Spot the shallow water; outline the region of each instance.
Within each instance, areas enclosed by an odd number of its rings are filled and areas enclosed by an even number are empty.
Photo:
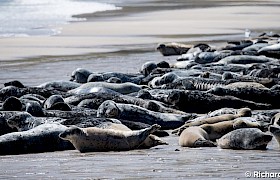
[[[72,72],[77,68],[84,68],[90,71],[95,72],[116,72],[131,73],[135,73],[139,72],[141,65],[148,61],[159,62],[165,60],[169,62],[174,61],[175,57],[162,57],[161,53],[155,52],[150,53],[128,54],[117,53],[100,55],[90,55],[65,57],[49,58],[45,59],[45,61],[43,64],[44,59],[42,58],[38,60],[36,59],[25,62],[19,61],[19,65],[14,64],[10,67],[6,67],[0,64],[0,87],[2,87],[4,83],[13,80],[18,80],[29,86],[35,86],[48,81],[57,80],[69,80]]]
[[[173,135],[164,138],[170,145],[159,146],[146,150],[136,150],[121,152],[106,152],[80,153],[76,150],[68,151],[33,154],[10,156],[0,156],[0,179],[191,179],[214,178],[219,179],[223,178],[232,179],[244,179],[247,171],[252,173],[255,171],[280,172],[280,163],[279,158],[280,152],[277,143],[274,139],[269,145],[267,150],[228,150],[216,148],[183,148],[178,145],[178,136]]]

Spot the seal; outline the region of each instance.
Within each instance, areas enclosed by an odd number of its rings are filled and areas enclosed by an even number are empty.
[[[22,105],[21,101],[17,98],[13,96],[11,96],[7,98],[4,102],[2,108],[2,110],[7,111],[21,111],[22,109]]]
[[[212,117],[207,117],[203,119],[199,119],[195,121],[187,122],[182,126],[177,129],[176,129],[171,132],[179,135],[185,128],[192,126],[199,126],[205,124],[212,124],[225,121],[230,121],[235,119],[239,117],[246,116],[251,116],[251,109],[247,108],[241,108],[238,112],[237,114],[224,114]]]
[[[0,154],[3,155],[21,154],[32,153],[37,153],[50,152],[57,151],[70,150],[74,149],[73,145],[69,142],[61,139],[57,136],[63,132],[67,129],[67,127],[58,123],[52,123],[50,124],[43,124],[36,127],[27,131],[19,132],[14,132],[10,133],[0,136]]]
[[[138,149],[148,149],[155,146],[160,145],[168,145],[168,143],[162,140],[162,139],[155,135],[151,134],[139,145]],[[102,128],[106,129],[110,129],[124,131],[132,131],[131,129],[126,126],[122,124],[112,123],[107,123],[107,127],[104,128],[104,125]]]
[[[279,145],[280,148],[280,127],[275,125],[270,125],[269,128],[269,130],[273,135],[277,141]]]
[[[85,69],[81,68],[78,68],[72,72],[71,76],[70,81],[73,81],[79,83],[86,83],[90,74],[91,74],[93,73]]]
[[[140,73],[144,75],[145,77],[149,75],[153,70],[157,68],[157,64],[153,62],[149,62],[151,61],[145,63],[141,66],[140,71]]]
[[[68,93],[73,94],[85,94],[90,93],[92,92],[94,88],[99,87],[107,88],[120,93],[123,94],[127,94],[135,92],[137,92],[142,89],[143,86],[137,85],[133,83],[128,82],[124,83],[117,83],[99,82],[89,82],[85,84],[84,84],[79,87],[72,90],[68,91]]]
[[[243,128],[241,129],[237,129],[228,133],[217,140],[217,143],[220,148],[225,149],[244,149],[249,150],[258,149],[262,149],[262,150],[266,149],[267,145],[272,139],[272,135],[264,133],[260,129],[256,128]]]
[[[187,51],[193,46],[177,43],[172,42],[174,43],[159,44],[157,45],[156,50],[157,50],[164,56],[181,55],[185,53],[187,53]]]
[[[164,129],[170,129],[179,127],[185,123],[185,122],[189,117],[188,115],[184,115],[168,113],[161,113],[148,110],[139,106],[128,104],[115,103],[114,101],[108,100],[107,100],[100,105],[97,111],[97,117],[101,117],[112,118],[130,120],[134,121],[141,122],[152,125],[153,124],[158,124]]]
[[[216,146],[213,142],[209,140],[209,137],[206,131],[200,127],[188,127],[190,128],[186,128],[181,134],[179,138],[179,145],[183,147],[212,147]]]
[[[160,126],[154,123],[151,127],[136,131],[120,131],[107,129],[103,129],[94,127],[86,128],[79,128],[75,126],[69,128],[63,132],[58,135],[62,139],[70,141],[74,146],[74,147],[82,153],[96,151],[125,151],[135,149],[152,133],[160,128]]]
[[[224,135],[236,129],[245,128],[258,128],[261,126],[256,122],[251,122],[240,119],[239,120],[238,118],[231,121],[225,121],[212,124],[205,124],[198,126],[200,127],[206,131],[211,141],[215,141],[220,138]]]
[[[58,110],[67,111],[71,111],[71,107],[67,104],[64,101],[63,97],[60,95],[53,95],[51,96],[47,99],[46,100],[44,103],[43,107],[48,110]]]
[[[264,63],[271,62],[277,63],[277,60],[272,58],[270,58],[263,56],[259,56],[241,55],[235,55],[233,56],[229,56],[224,58],[213,64],[218,65],[236,64],[245,64],[260,63]]]
[[[81,84],[75,82],[67,81],[59,80],[61,81],[54,81],[46,82],[37,86],[38,87],[48,89],[55,89],[57,90],[66,92],[72,89],[74,89],[80,86]]]
[[[20,112],[16,114],[8,119],[7,120],[7,124],[12,128],[16,128],[19,132],[22,131],[26,131],[31,129],[37,126],[46,123],[43,121],[39,120],[39,118],[37,118],[33,117],[30,113],[26,112]]]

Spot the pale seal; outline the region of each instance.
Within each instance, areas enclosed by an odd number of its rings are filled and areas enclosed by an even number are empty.
[[[137,92],[142,89],[143,86],[137,85],[133,83],[128,82],[124,83],[117,83],[119,84],[104,82],[89,82],[85,84],[84,84],[77,88],[68,91],[68,93],[75,94],[85,94],[93,92],[95,88],[100,87],[107,88],[122,94],[127,94],[135,92]]]
[[[85,128],[71,127],[59,134],[60,139],[69,140],[73,144],[76,149],[83,153],[85,152],[100,151],[123,151],[130,150],[138,148],[141,143],[152,133],[160,128],[160,126],[155,124],[148,128],[136,131],[121,131],[106,129],[102,129],[94,127],[89,128]]]
[[[247,108],[241,108],[238,112],[237,114],[224,114],[212,117],[208,117],[194,121],[187,122],[182,126],[172,131],[174,132],[171,133],[178,134],[178,135],[186,128],[192,126],[199,126],[205,124],[212,124],[225,121],[230,121],[235,119],[239,117],[247,116],[251,116],[251,109]]]
[[[266,149],[268,143],[272,140],[272,136],[261,131],[260,129],[256,128],[241,128],[243,129],[238,129],[230,132],[225,135],[219,139],[217,141],[218,146],[222,148],[223,149],[246,149],[250,150],[255,149]]]
[[[212,124],[204,124],[200,126],[198,126],[205,130],[208,134],[209,138],[211,141],[215,141],[220,138],[224,135],[236,129],[245,128],[258,128],[261,126],[256,122],[252,122],[240,119],[237,118],[237,119],[229,121],[225,121]]]
[[[182,132],[179,138],[179,145],[183,147],[212,147],[216,146],[213,142],[209,140],[209,137],[206,131],[200,127],[188,127]]]
[[[168,143],[162,140],[162,139],[155,135],[151,134],[139,145],[138,149],[148,149],[155,146],[162,145],[168,145]],[[131,129],[126,126],[122,124],[112,123],[107,123],[107,127],[103,129],[110,129],[124,131],[132,131]]]

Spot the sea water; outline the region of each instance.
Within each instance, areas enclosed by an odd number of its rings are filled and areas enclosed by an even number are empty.
[[[121,8],[109,3],[103,3],[102,1],[90,0],[0,0],[0,37],[23,36],[31,36],[52,35],[56,34],[60,32],[60,25],[68,23],[72,21],[83,21],[87,19],[73,17],[73,15],[81,14],[86,13],[92,13],[100,11],[116,10]]]

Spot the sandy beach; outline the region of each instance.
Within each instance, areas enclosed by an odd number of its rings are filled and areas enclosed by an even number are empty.
[[[225,40],[244,37],[244,29],[249,29],[256,33],[262,32],[266,30],[278,32],[279,28],[279,6],[271,5],[260,5],[257,3],[250,3],[240,6],[236,3],[232,3],[236,5],[206,8],[166,10],[151,12],[131,13],[126,16],[108,17],[94,19],[92,16],[89,21],[85,22],[70,23],[61,27],[61,34],[49,37],[22,37],[0,38],[1,66],[12,63],[11,61],[41,56],[54,56],[77,55],[92,53],[114,52],[122,50],[133,49],[146,49],[153,50],[157,43],[166,42],[181,42],[204,41]]]
[[[180,0],[172,2],[161,0],[153,0],[148,3],[146,8],[142,2],[129,4],[121,10],[92,14],[79,15],[89,19],[84,22],[75,22],[61,26],[61,33],[54,36],[41,36],[0,38],[0,88],[5,82],[16,79],[26,85],[33,86],[52,80],[69,80],[72,71],[79,67],[88,69],[94,72],[119,72],[130,73],[137,72],[143,63],[147,61],[159,62],[163,60],[172,63],[176,61],[176,56],[166,57],[155,51],[156,44],[164,42],[182,42],[190,45],[196,42],[206,42],[214,46],[219,45],[228,40],[239,40],[243,38],[245,29],[250,29],[254,35],[264,32],[280,33],[280,1],[221,1],[185,2]],[[268,146],[268,151],[254,151],[222,150],[218,148],[183,148],[178,145],[178,136],[172,135],[164,138],[169,144],[168,146],[160,146],[147,150],[136,150],[125,152],[111,152],[82,154],[75,150],[69,151],[9,156],[0,156],[1,167],[0,172],[0,179],[190,179],[200,179],[204,178],[219,179],[223,178],[232,179],[244,179],[247,171],[251,173],[258,171],[279,172],[280,161],[276,160],[280,154],[275,138]]]

